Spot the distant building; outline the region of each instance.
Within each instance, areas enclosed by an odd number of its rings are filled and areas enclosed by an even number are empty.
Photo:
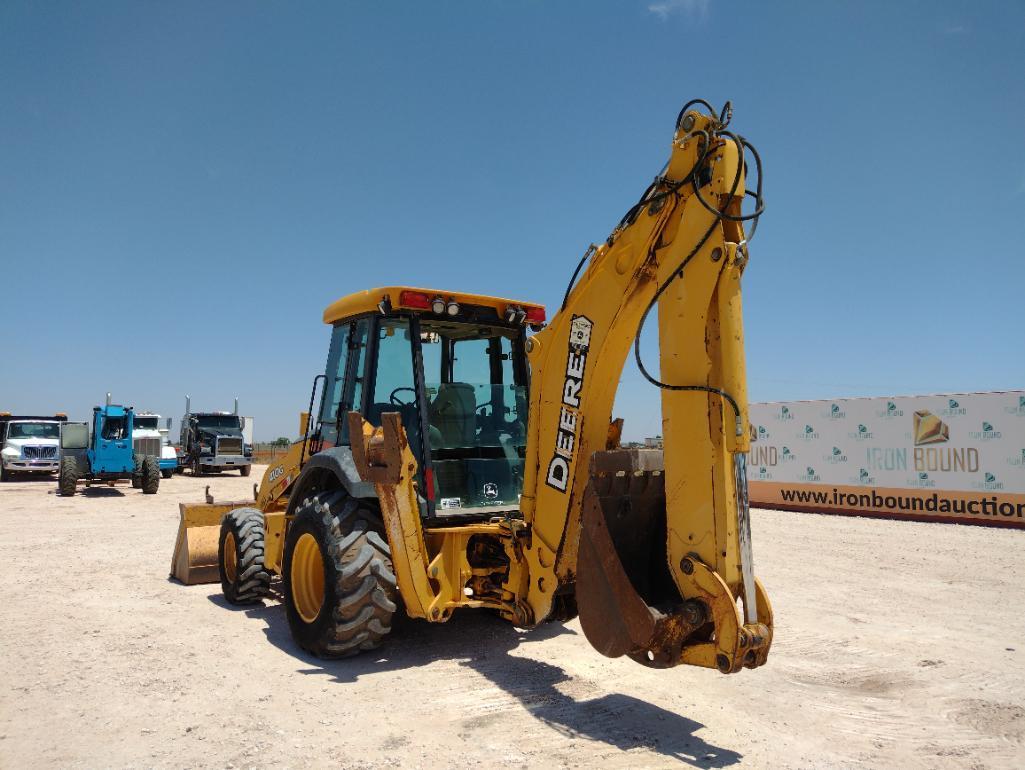
[[[648,437],[644,439],[644,447],[651,449],[663,449],[663,437],[660,435],[653,437]]]

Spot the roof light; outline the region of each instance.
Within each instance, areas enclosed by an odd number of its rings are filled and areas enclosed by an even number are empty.
[[[448,302],[446,309],[449,316],[457,316],[460,311],[460,305],[453,300]]]
[[[400,305],[418,309],[430,309],[431,303],[427,295],[421,292],[405,290],[400,293]]]
[[[436,314],[444,314],[446,307],[444,299],[440,297],[435,297],[431,303],[431,307],[432,311]]]
[[[535,325],[544,324],[546,321],[546,312],[544,306],[529,307],[526,311],[526,319],[528,323]]]

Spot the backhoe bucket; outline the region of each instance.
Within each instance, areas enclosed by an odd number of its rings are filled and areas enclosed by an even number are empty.
[[[226,513],[240,505],[238,503],[228,504],[179,504],[181,518],[173,553],[170,576],[187,585],[219,582],[218,548],[221,520]]]
[[[666,515],[662,451],[629,449],[595,453],[592,463],[591,478],[584,492],[581,536],[576,575],[576,596],[581,625],[592,646],[608,657],[626,655],[649,667],[666,668],[680,664],[683,641],[711,632],[710,620],[704,603],[682,600],[666,564]]]

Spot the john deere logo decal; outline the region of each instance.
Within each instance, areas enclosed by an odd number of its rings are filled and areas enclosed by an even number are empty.
[[[584,316],[574,316],[571,321],[571,326],[568,341],[568,353],[562,400],[554,450],[548,468],[546,480],[547,485],[561,492],[566,491],[577,442],[578,419],[581,406],[581,393],[584,382],[586,364],[593,322]]]

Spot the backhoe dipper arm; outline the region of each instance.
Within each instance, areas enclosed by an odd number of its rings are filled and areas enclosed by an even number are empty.
[[[728,118],[685,109],[679,118],[667,168],[606,241],[591,254],[587,268],[548,327],[529,340],[531,420],[521,507],[530,535],[519,585],[508,588],[525,599],[536,623],[551,614],[555,597],[573,590],[588,639],[607,655],[627,654],[650,665],[698,664],[728,672],[763,664],[771,641],[771,608],[752,571],[744,460],[749,444],[740,283],[747,256],[741,205],[745,189],[744,140],[724,130]],[[650,309],[657,303],[660,374],[647,377],[661,387],[665,472],[606,454],[614,398],[625,360]],[[644,528],[666,544],[631,560],[621,533]],[[660,500],[664,481],[664,511],[645,518],[630,493]],[[660,579],[670,590],[658,591]]]

